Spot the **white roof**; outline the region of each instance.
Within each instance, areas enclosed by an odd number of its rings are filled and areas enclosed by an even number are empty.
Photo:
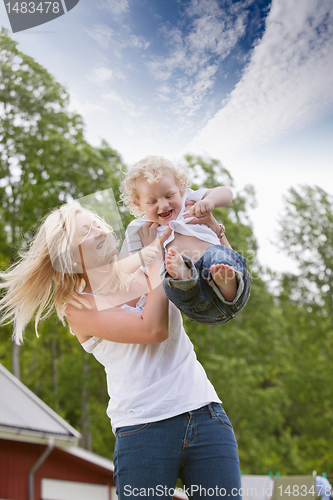
[[[0,436],[11,438],[15,435],[34,442],[34,437],[45,438],[47,440],[51,438],[55,439],[57,443],[61,442],[66,446],[75,444],[81,436],[79,432],[70,425],[31,391],[2,365],[0,363]]]
[[[77,457],[94,464],[110,471],[114,472],[114,466],[112,461],[106,458],[101,456],[82,448],[78,447],[70,447],[66,449],[66,452]]]

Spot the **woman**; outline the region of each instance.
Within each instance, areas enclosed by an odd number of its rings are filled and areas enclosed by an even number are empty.
[[[177,478],[181,477],[186,493],[192,498],[231,496],[239,499],[240,479],[237,445],[232,427],[217,395],[195,355],[192,345],[183,328],[181,316],[176,307],[167,300],[159,278],[159,270],[164,258],[160,248],[168,232],[145,249],[144,258],[149,270],[138,269],[132,276],[125,275],[119,270],[116,260],[116,241],[111,229],[99,217],[76,204],[62,206],[46,218],[28,251],[22,255],[19,263],[0,275],[3,281],[0,287],[8,290],[0,303],[4,315],[2,319],[14,321],[14,341],[22,342],[24,329],[38,307],[35,323],[36,330],[41,317],[51,313],[54,307],[63,324],[66,319],[84,349],[105,366],[110,402],[107,410],[116,438],[114,457],[114,475],[119,499],[147,496],[154,498],[172,498]],[[148,223],[141,233],[144,246],[156,235],[156,224]]]

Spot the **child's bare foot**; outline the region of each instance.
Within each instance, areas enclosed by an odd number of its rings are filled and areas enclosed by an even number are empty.
[[[234,269],[230,266],[222,264],[218,264],[211,266],[210,270],[212,277],[218,288],[226,300],[231,302],[235,299],[237,292],[237,284],[236,277]]]
[[[165,261],[167,271],[174,279],[183,280],[188,279],[192,277],[192,272],[187,266],[184,261],[182,257],[175,248],[169,248]]]

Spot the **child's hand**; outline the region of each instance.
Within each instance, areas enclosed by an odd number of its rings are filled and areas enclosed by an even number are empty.
[[[199,218],[195,218],[186,224],[203,224],[210,228],[215,234],[219,235],[221,231],[219,224],[211,213],[208,213],[208,214],[204,216]],[[187,200],[189,201],[185,202],[185,207],[188,209],[196,203],[192,200]],[[192,216],[189,214],[184,216],[184,218],[187,218]]]
[[[194,205],[190,206],[188,209],[188,214],[184,215],[184,218],[188,218],[194,216],[198,218],[204,217],[209,214],[211,213],[211,212],[215,207],[214,202],[210,200],[207,198],[194,203]]]

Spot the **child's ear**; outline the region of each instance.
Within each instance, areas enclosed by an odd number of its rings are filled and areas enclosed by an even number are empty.
[[[137,201],[133,201],[133,204],[139,208],[141,208],[139,202]]]

